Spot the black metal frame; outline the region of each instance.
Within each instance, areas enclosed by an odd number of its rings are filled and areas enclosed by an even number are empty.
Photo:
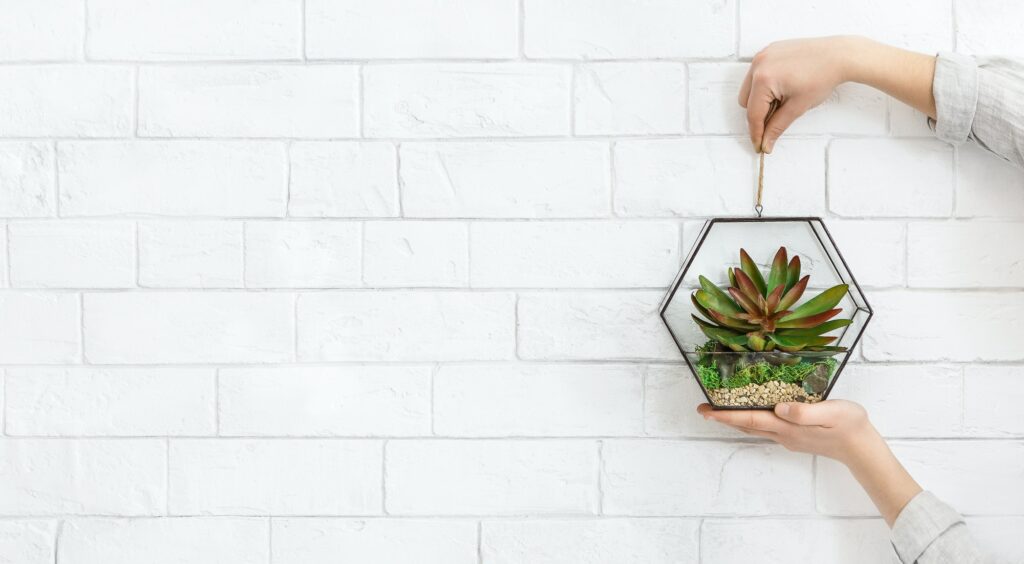
[[[659,309],[659,314],[694,378],[708,402],[716,410],[773,410],[771,406],[719,406],[714,403],[698,376],[696,368],[691,362],[686,351],[665,317],[665,311],[671,302],[696,256],[712,228],[718,223],[790,223],[803,222],[809,224],[819,244],[829,259],[832,269],[842,281],[855,287],[864,304],[862,308],[858,303],[853,316],[858,311],[864,311],[868,316],[860,328],[842,361],[837,368],[822,396],[822,400],[827,399],[873,315],[873,311],[867,299],[824,222],[820,217],[737,217],[715,218],[707,220],[701,230],[699,238],[695,241],[674,280]],[[818,232],[813,226],[819,225],[849,277],[848,282]],[[847,328],[840,334],[840,339],[846,334]]]

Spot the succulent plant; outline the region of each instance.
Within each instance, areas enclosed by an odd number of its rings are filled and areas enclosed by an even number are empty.
[[[740,248],[740,267],[727,270],[731,286],[724,291],[703,276],[699,277],[701,289],[695,291],[691,296],[694,306],[705,319],[693,314],[693,318],[707,337],[734,351],[756,351],[815,352],[824,354],[847,350],[830,344],[837,338],[824,334],[850,324],[850,319],[832,319],[843,310],[835,307],[848,292],[846,283],[831,287],[796,307],[807,288],[810,276],[800,277],[801,264],[799,256],[794,255],[790,261],[785,247],[779,247],[766,280],[746,251]]]

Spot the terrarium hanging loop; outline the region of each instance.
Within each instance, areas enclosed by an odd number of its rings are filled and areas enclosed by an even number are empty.
[[[762,217],[763,208],[762,201],[763,190],[764,168],[765,154],[763,150],[764,136],[766,132],[768,122],[779,106],[779,100],[773,99],[770,104],[769,108],[764,121],[765,129],[762,133],[761,147],[759,147],[759,167],[755,209],[758,218]]]

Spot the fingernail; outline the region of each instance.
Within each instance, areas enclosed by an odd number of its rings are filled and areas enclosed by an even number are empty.
[[[788,414],[790,410],[790,406],[786,404],[778,404],[776,407],[776,411],[778,415],[786,415]]]

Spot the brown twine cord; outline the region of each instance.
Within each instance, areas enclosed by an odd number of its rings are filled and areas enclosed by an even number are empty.
[[[761,145],[759,149],[759,168],[755,210],[758,217],[762,216],[763,207],[762,202],[764,174],[764,170],[765,154],[763,149],[764,141],[764,131],[762,135]],[[779,101],[774,98],[770,104],[769,109],[765,118],[765,127],[779,105]]]

